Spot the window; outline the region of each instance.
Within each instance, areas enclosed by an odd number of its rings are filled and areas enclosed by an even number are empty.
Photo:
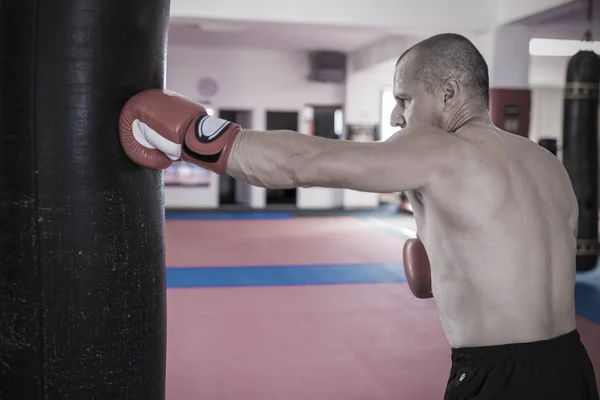
[[[393,94],[392,88],[386,88],[382,91],[381,106],[381,110],[380,123],[381,131],[380,140],[385,141],[400,129],[397,127],[392,127],[390,124],[390,117],[393,109],[395,105],[395,100]]]

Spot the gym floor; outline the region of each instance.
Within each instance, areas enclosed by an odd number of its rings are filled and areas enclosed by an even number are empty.
[[[414,218],[385,211],[345,213],[237,212],[168,213],[166,222],[168,307],[167,399],[172,400],[280,400],[381,400],[394,399],[429,400],[442,398],[450,366],[450,349],[443,335],[434,300],[416,300],[407,288],[401,262],[404,241],[415,234]],[[600,374],[600,272],[579,275],[576,293],[579,330],[595,365],[598,382]]]

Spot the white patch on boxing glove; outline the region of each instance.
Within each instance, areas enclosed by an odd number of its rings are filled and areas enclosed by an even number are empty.
[[[196,129],[196,134],[199,141],[203,143],[206,143],[211,141],[218,137],[221,133],[225,132],[231,123],[231,122],[215,117],[206,115],[198,119]]]
[[[134,137],[139,144],[150,149],[156,149],[164,153],[169,159],[176,161],[181,159],[182,145],[169,140],[155,131],[146,124],[137,119],[132,122],[132,130]]]

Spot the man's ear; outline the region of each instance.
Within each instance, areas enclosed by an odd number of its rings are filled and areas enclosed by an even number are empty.
[[[443,87],[444,105],[452,105],[458,100],[461,88],[459,83],[456,79],[451,78],[444,81]]]

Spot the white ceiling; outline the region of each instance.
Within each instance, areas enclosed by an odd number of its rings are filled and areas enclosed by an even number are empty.
[[[369,44],[390,34],[389,30],[374,28],[342,27],[256,22],[217,21],[171,19],[169,31],[169,43],[173,44],[227,47],[248,47],[307,51],[314,50],[327,50],[348,52]]]
[[[575,1],[547,12],[536,15],[525,19],[519,22],[532,27],[535,38],[560,39],[581,40],[588,26],[587,21],[587,7],[584,1]],[[593,36],[594,40],[600,40],[600,1],[596,1],[592,21],[592,25],[594,28]]]
[[[172,18],[170,22],[169,35],[169,43],[174,44],[225,47],[246,47],[303,51],[322,50],[349,52],[365,46],[396,33],[388,29],[363,27],[333,26],[281,23]],[[584,1],[574,1],[564,6],[533,16],[526,18],[518,23],[533,26],[536,36],[568,39],[581,37],[585,28],[586,5]],[[594,8],[594,25],[598,27],[595,33],[596,40],[600,39],[600,4]]]
[[[575,27],[583,27],[586,25],[587,17],[587,1],[583,1],[573,1],[562,6],[525,18],[522,22],[532,26],[551,25],[572,25]],[[596,27],[600,28],[600,3],[596,0],[593,9],[593,20]]]

